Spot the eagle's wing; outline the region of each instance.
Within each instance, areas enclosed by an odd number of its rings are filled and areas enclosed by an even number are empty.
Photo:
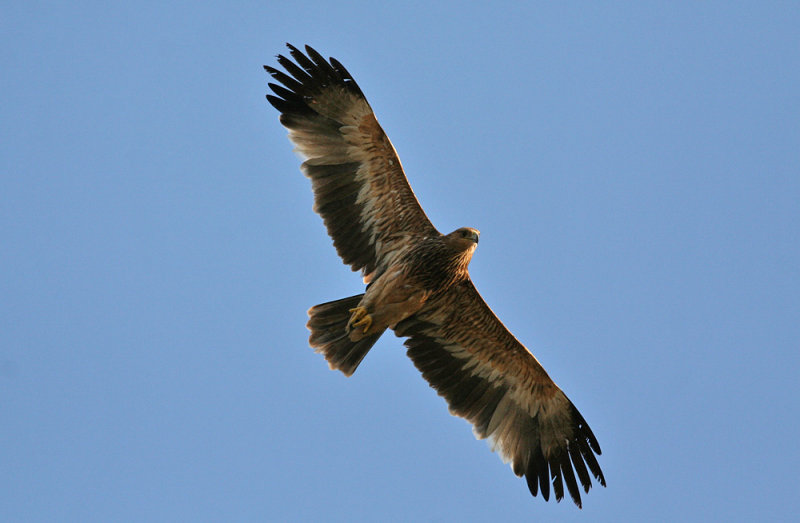
[[[281,112],[280,121],[289,131],[289,136],[299,153],[306,159],[301,168],[311,180],[315,198],[315,209],[322,217],[340,257],[355,270],[362,269],[366,283],[382,271],[409,243],[409,236],[421,237],[438,234],[415,198],[393,146],[377,121],[365,97],[348,71],[335,59],[326,60],[310,46],[305,47],[307,55],[287,43],[295,63],[283,56],[278,55],[278,61],[289,74],[265,65],[266,72],[283,85],[268,84],[276,96],[267,95],[269,102]]]
[[[556,499],[561,500],[564,494],[563,479],[572,498],[580,508],[581,503],[578,480],[587,493],[591,485],[589,471],[605,487],[605,480],[594,454],[601,454],[598,442],[580,413],[548,375],[536,359],[507,329],[486,304],[470,280],[466,279],[439,297],[431,300],[418,313],[395,326],[397,336],[407,336],[408,355],[427,381],[448,402],[451,413],[471,421],[477,438],[490,438],[493,450],[498,450],[504,461],[510,462],[516,476],[525,475],[531,493],[535,496],[540,490],[546,501],[549,497],[551,479]]]

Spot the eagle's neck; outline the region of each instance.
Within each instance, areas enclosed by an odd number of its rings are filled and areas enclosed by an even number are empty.
[[[468,266],[471,260],[476,249],[476,245],[474,244],[464,250],[459,252],[455,254],[453,262],[453,270],[458,273],[463,273],[468,276]]]
[[[422,286],[433,292],[446,290],[456,282],[469,277],[468,272],[468,266],[475,250],[475,244],[465,249],[456,247],[451,243],[440,238],[436,238],[422,243],[411,253],[408,259],[408,274],[419,282]]]

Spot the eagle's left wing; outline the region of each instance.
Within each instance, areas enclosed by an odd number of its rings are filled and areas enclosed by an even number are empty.
[[[431,299],[418,313],[395,326],[397,336],[406,336],[407,353],[427,381],[448,402],[451,413],[472,422],[477,438],[490,438],[493,450],[498,450],[503,460],[510,462],[516,476],[525,475],[530,491],[535,497],[539,490],[547,501],[552,483],[556,499],[560,501],[564,494],[563,479],[574,502],[580,507],[581,501],[577,478],[587,493],[591,485],[589,470],[604,487],[605,480],[594,454],[602,453],[597,440],[581,414],[549,376],[533,355],[512,335],[486,304],[470,280],[466,279],[439,297]]]

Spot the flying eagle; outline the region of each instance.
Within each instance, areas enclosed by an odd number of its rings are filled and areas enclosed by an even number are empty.
[[[603,487],[606,481],[594,454],[602,454],[598,442],[581,414],[528,350],[509,331],[486,304],[469,278],[468,265],[479,242],[479,231],[465,226],[443,236],[431,223],[416,199],[393,147],[351,74],[334,57],[327,60],[308,45],[305,53],[287,44],[293,60],[279,54],[276,59],[286,72],[265,65],[266,72],[282,86],[271,82],[268,100],[280,113],[280,120],[299,153],[306,159],[300,168],[311,181],[315,200],[314,210],[320,214],[343,262],[362,272],[366,290],[362,294],[314,306],[309,311],[310,345],[325,357],[331,368],[350,376],[387,327],[406,340],[407,353],[424,378],[448,403],[450,412],[471,422],[477,439],[487,438],[517,476],[525,476],[531,493],[549,499],[551,484],[557,501],[564,497],[564,482],[573,501],[581,507],[579,483],[587,494],[591,486],[590,472]]]

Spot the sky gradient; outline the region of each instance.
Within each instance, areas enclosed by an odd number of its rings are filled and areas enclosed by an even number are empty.
[[[455,3],[297,2],[135,4],[7,2],[0,8],[0,96],[0,519],[7,521],[407,521],[411,520],[720,521],[790,520],[800,511],[797,493],[800,345],[800,11],[794,3],[667,3],[465,6]],[[396,148],[421,205],[441,232],[472,225],[482,233],[470,270],[477,289],[513,333],[531,350],[586,418],[602,446],[601,464],[609,486],[583,495],[584,509],[535,497],[424,382],[391,332],[384,335],[351,379],[331,370],[307,345],[306,311],[311,305],[363,292],[359,276],[340,263],[312,204],[311,191],[275,111],[265,100],[267,77],[261,67],[285,51],[284,43],[307,44],[342,61],[358,82]]]

